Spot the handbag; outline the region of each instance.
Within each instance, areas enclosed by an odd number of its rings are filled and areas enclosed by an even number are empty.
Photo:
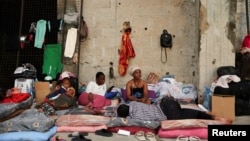
[[[68,13],[64,14],[64,23],[71,25],[78,25],[79,14],[76,12],[71,12],[73,13]]]

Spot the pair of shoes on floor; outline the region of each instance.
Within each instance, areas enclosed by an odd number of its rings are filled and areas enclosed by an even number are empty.
[[[82,135],[80,135],[77,137],[72,138],[72,140],[70,141],[93,141],[90,139],[86,138]]]
[[[81,135],[83,136],[87,136],[89,134],[86,132],[72,132],[72,133],[67,136],[70,137],[77,137]]]
[[[71,139],[73,140],[70,141],[90,141],[92,140],[84,137],[88,135],[88,133],[84,132],[74,132],[70,134],[69,133],[68,137],[75,137]]]
[[[140,141],[156,141],[156,135],[154,133],[150,132],[146,132],[146,133],[143,131],[139,131],[135,133],[135,138]]]
[[[176,141],[200,141],[202,140],[198,137],[194,136],[188,136],[190,137],[180,135],[180,136],[177,137]]]

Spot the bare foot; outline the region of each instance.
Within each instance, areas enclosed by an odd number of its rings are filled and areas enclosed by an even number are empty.
[[[233,120],[231,119],[224,118],[220,117],[215,117],[214,119],[218,121],[220,121],[227,125],[228,125],[232,124]]]

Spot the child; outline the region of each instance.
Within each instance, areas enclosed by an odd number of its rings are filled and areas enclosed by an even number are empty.
[[[53,100],[57,98],[62,94],[66,94],[70,96],[70,97],[74,97],[73,87],[72,89],[71,84],[71,83],[69,78],[64,78],[62,81],[61,87],[60,85],[56,86],[54,91],[46,96],[47,99],[49,100]]]

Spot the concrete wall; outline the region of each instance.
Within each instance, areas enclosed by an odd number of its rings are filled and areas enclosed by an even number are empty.
[[[80,62],[80,67],[79,78],[81,82],[87,82],[94,79],[96,71],[103,71],[107,77],[106,81],[108,85],[124,86],[131,77],[128,74],[122,77],[118,74],[118,66],[119,56],[118,51],[121,45],[122,25],[124,21],[130,21],[132,29],[131,38],[134,48],[136,54],[135,58],[130,59],[129,66],[133,64],[138,64],[142,69],[143,78],[145,79],[150,72],[156,72],[161,78],[166,72],[175,75],[176,80],[185,83],[192,83],[197,85],[199,76],[198,73],[198,46],[199,36],[198,29],[199,1],[193,0],[111,0],[84,0],[83,5],[83,15],[88,25],[89,31],[89,36],[87,40],[81,43]],[[167,63],[162,63],[161,60],[160,36],[163,29],[167,29],[173,36],[173,48],[167,50]],[[110,62],[115,63],[113,64],[115,79],[109,79],[109,72]]]
[[[230,29],[229,26],[232,19],[228,18],[231,16],[230,13],[232,1],[228,0],[201,0],[201,17],[200,15],[201,23],[200,29],[201,33],[200,47],[199,58],[200,58],[199,63],[199,70],[200,74],[199,79],[199,88],[202,89],[207,85],[211,86],[211,84],[217,77],[216,71],[218,67],[223,66],[235,66],[235,49],[233,45],[232,39],[233,37],[229,38],[229,33]]]
[[[107,77],[106,81],[108,85],[124,86],[131,77],[128,74],[122,77],[118,74],[118,68],[119,56],[118,51],[121,45],[122,25],[124,21],[130,21],[132,29],[131,38],[135,51],[136,57],[129,60],[129,65],[136,64],[140,65],[142,69],[143,79],[145,79],[150,72],[155,72],[161,77],[167,72],[174,75],[177,81],[185,83],[191,83],[196,85],[201,95],[205,86],[210,85],[216,77],[216,69],[220,66],[235,65],[235,54],[240,45],[243,38],[246,35],[245,0],[151,0],[83,0],[83,15],[89,29],[89,35],[86,41],[80,43],[80,47],[79,74],[78,74],[80,82],[86,83],[95,79],[95,73],[98,71],[103,71]],[[161,50],[159,40],[163,29],[167,29],[173,36],[173,48],[167,50],[168,59],[166,64],[161,62]],[[67,59],[63,70],[75,71],[76,64],[67,64]],[[109,74],[110,62],[115,63],[113,64],[115,79],[109,79]],[[80,0],[76,0],[77,10],[80,11]]]

